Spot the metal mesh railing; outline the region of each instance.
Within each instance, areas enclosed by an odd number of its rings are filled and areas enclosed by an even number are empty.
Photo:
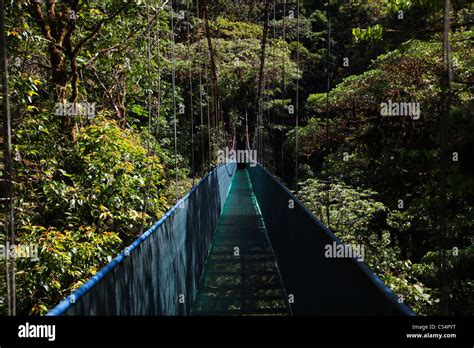
[[[270,173],[259,165],[254,167],[247,167],[257,200],[263,216],[286,290],[292,301],[291,308],[294,315],[412,315],[413,313],[408,307],[398,301],[398,297],[373,274],[364,263],[352,258],[325,258],[325,247],[334,243],[341,244],[340,240],[310,212]]]
[[[211,172],[185,197],[159,221],[139,238],[115,259],[73,294],[56,306],[48,315],[189,315],[203,268],[224,203],[236,168],[236,164],[227,164],[219,167]]]
[[[246,170],[238,170],[235,176],[221,216],[218,225],[212,248],[208,257],[196,300],[193,306],[192,315],[290,315],[287,299],[275,261],[272,249],[268,239],[263,219],[259,211],[249,178]]]

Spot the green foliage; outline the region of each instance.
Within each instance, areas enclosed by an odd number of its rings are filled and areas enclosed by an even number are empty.
[[[163,164],[158,157],[147,155],[147,151],[141,144],[140,136],[133,131],[121,129],[116,123],[99,116],[93,122],[78,129],[72,146],[65,148],[58,142],[60,130],[59,123],[49,119],[58,116],[42,114],[28,117],[19,131],[15,150],[25,167],[17,163],[20,172],[18,176],[20,201],[17,216],[19,227],[19,243],[36,246],[40,249],[39,261],[23,260],[18,264],[20,288],[22,292],[22,300],[19,307],[23,313],[29,308],[32,314],[42,314],[64,295],[79,286],[103,266],[126,245],[136,238],[143,220],[145,227],[160,218],[168,206]],[[147,177],[149,181],[147,214],[142,217]]]
[[[139,136],[128,130],[121,130],[115,122],[98,117],[92,123],[79,129],[73,146],[53,155],[49,160],[41,160],[33,166],[39,165],[40,170],[36,175],[37,180],[33,188],[35,193],[34,198],[41,219],[49,221],[58,228],[74,228],[85,223],[97,226],[104,230],[121,231],[121,237],[128,242],[137,234],[141,221],[141,212],[144,202],[144,190],[149,172],[151,184],[148,190],[149,197],[148,212],[146,219],[147,224],[164,214],[167,202],[161,193],[165,186],[163,164],[156,156],[147,156],[146,149],[142,146]],[[24,161],[36,161],[36,154],[49,148],[53,149],[48,133],[41,134],[30,127],[19,132],[25,140],[35,137],[35,146],[39,149],[33,149],[28,144],[16,146]],[[48,128],[44,125],[38,124],[36,119],[31,123],[44,131]]]
[[[230,40],[251,39],[260,39],[263,33],[262,26],[256,24],[244,22],[232,21],[224,17],[217,17],[216,19],[210,22],[210,28],[213,32],[213,36],[217,38],[222,38]]]
[[[442,259],[441,250],[430,251],[422,258],[419,264],[413,264],[414,273],[427,284],[435,289],[435,294],[443,300],[438,302],[430,310],[431,314],[442,312],[445,305],[453,312],[463,315],[471,315],[474,309],[474,284],[473,280],[474,258],[474,246],[471,245],[464,248],[453,247],[453,249],[443,251],[444,255]],[[442,286],[439,286],[440,279],[444,280]],[[441,266],[441,259],[445,260]]]
[[[353,28],[352,30],[352,34],[354,38],[355,42],[362,41],[369,41],[367,42],[377,41],[382,39],[383,31],[383,29],[381,25],[377,24],[375,26],[366,28],[366,29],[357,28]]]
[[[296,81],[299,77],[299,98],[306,101],[299,114],[299,159],[300,197],[321,220],[326,221],[325,189],[331,190],[331,225],[345,242],[366,244],[369,266],[418,313],[441,313],[447,305],[453,313],[472,314],[472,251],[470,236],[474,227],[474,169],[469,159],[474,149],[472,112],[473,32],[468,26],[471,10],[465,0],[453,1],[451,41],[454,77],[449,103],[451,107],[448,153],[457,152],[461,161],[450,163],[448,177],[448,234],[445,239],[448,263],[442,270],[438,242],[438,124],[444,102],[441,24],[442,0],[357,0],[331,2],[331,42],[327,43],[327,4],[305,1],[299,19],[270,14],[269,37],[266,48],[263,97],[265,148],[267,163],[290,183],[294,181],[295,116],[286,108],[295,103]],[[191,162],[206,162],[195,172],[205,173],[209,154],[226,143],[213,118],[209,54],[202,16],[184,20],[175,12],[175,47],[171,46],[168,7],[161,10],[159,1],[150,5],[151,65],[148,61],[146,1],[133,0],[121,11],[124,1],[78,1],[77,18],[68,42],[52,42],[41,25],[53,23],[57,30],[70,28],[63,13],[70,13],[70,2],[56,2],[56,17],[40,22],[31,11],[32,1],[10,1],[6,8],[10,71],[10,91],[14,133],[16,217],[19,242],[39,246],[39,260],[23,259],[18,261],[19,305],[20,314],[41,314],[83,283],[135,238],[143,223],[145,227],[156,221],[175,200],[175,173],[179,179],[178,196],[183,196],[193,184]],[[220,0],[208,3],[211,34],[215,56],[222,113],[241,134],[246,118],[257,114],[256,96],[260,62],[264,2]],[[53,114],[56,100],[72,98],[74,65],[78,71],[76,102],[96,103],[97,118],[90,120],[85,117],[64,118]],[[422,114],[418,121],[407,118],[385,118],[380,115],[380,104],[388,100],[421,102]],[[173,96],[186,112],[177,115],[178,166],[175,170]],[[175,52],[176,92],[171,87],[171,48]],[[195,126],[202,106],[205,119],[209,107],[210,125]],[[332,74],[328,108],[326,97],[328,63]],[[191,109],[194,113],[194,145],[190,142]],[[84,39],[75,56],[64,54],[68,49],[76,47]],[[149,196],[146,216],[141,216],[146,192]],[[191,70],[194,91],[192,104],[188,75]],[[152,120],[148,125],[148,97],[151,96]],[[332,45],[330,61],[326,59],[328,44]],[[50,54],[60,46],[57,59]],[[100,28],[96,35],[91,32],[98,24]],[[340,63],[349,57],[349,67]],[[46,12],[47,3],[38,4]],[[207,146],[201,151],[200,140]],[[403,21],[397,18],[403,10]]]
[[[375,190],[386,207],[396,207],[403,197],[403,208],[386,211],[385,227],[377,229],[383,236],[385,228],[391,231],[386,240],[392,244],[398,242],[399,251],[391,259],[389,254],[384,257],[387,261],[406,260],[410,264],[398,268],[402,278],[387,269],[378,270],[382,279],[400,294],[417,302],[416,307],[420,313],[442,313],[448,308],[448,313],[470,313],[472,306],[472,274],[468,274],[455,263],[447,269],[453,275],[443,284],[443,274],[434,269],[440,268],[438,247],[439,239],[439,169],[439,118],[443,111],[442,75],[444,71],[441,54],[442,45],[438,36],[429,41],[410,39],[397,48],[379,56],[373,60],[370,69],[360,74],[347,77],[330,91],[328,110],[325,93],[314,93],[307,98],[306,108],[315,115],[299,131],[301,157],[317,163],[322,178],[341,181],[350,186]],[[452,34],[452,54],[454,58],[454,79],[452,85],[454,93],[450,96],[452,105],[449,121],[450,140],[448,153],[457,152],[467,154],[472,148],[471,134],[474,126],[469,111],[472,100],[472,88],[464,83],[472,78],[472,54],[468,42],[473,31],[462,29]],[[460,260],[469,248],[472,222],[473,172],[471,165],[463,162],[450,164],[447,178],[449,195],[448,220],[448,231],[444,239],[445,245],[459,248]],[[421,104],[421,116],[417,121],[408,117],[385,117],[380,114],[381,102],[394,101],[415,101]],[[344,232],[351,228],[343,223],[350,213],[336,204],[332,225]],[[357,198],[367,202],[360,211],[371,212],[370,196]],[[325,129],[329,114],[330,142],[328,147]],[[425,297],[425,288],[429,290],[430,298]],[[331,193],[337,197],[337,190],[331,188]],[[438,254],[430,260],[426,255]],[[395,221],[391,221],[391,216],[400,217]],[[357,221],[362,223],[364,219],[357,216]],[[367,227],[358,225],[359,231]],[[288,142],[295,141],[293,134]],[[319,212],[324,219],[324,212]]]
[[[327,193],[330,198],[330,214],[331,228],[344,243],[354,245],[364,245],[364,262],[409,306],[419,313],[425,313],[432,300],[429,289],[420,282],[413,271],[409,260],[404,260],[401,256],[400,247],[396,241],[398,235],[407,233],[411,224],[412,216],[400,211],[390,209],[381,202],[376,200],[377,193],[369,190],[357,190],[339,181],[333,181],[330,186],[317,179],[310,179],[301,183],[298,195],[302,201],[323,223],[327,224]]]
[[[390,9],[394,11],[406,10],[410,10],[412,8],[420,8],[426,11],[431,11],[443,8],[443,0],[385,0],[385,3],[390,6]]]
[[[140,140],[132,131],[120,129],[115,123],[97,118],[95,124],[81,129],[77,134],[76,157],[74,169],[75,174],[71,176],[72,186],[81,189],[81,197],[68,197],[69,207],[74,210],[74,203],[86,198],[89,206],[79,208],[83,213],[75,212],[70,214],[80,217],[90,212],[87,221],[97,221],[104,228],[110,230],[121,230],[131,236],[136,235],[140,218],[140,211],[144,204],[144,188],[148,177],[151,183],[147,193],[149,197],[147,222],[149,223],[157,219],[165,212],[166,202],[160,191],[165,188],[164,169],[157,156],[147,156],[146,149],[140,144]],[[68,207],[64,207],[64,211],[68,211]]]
[[[47,228],[40,226],[30,225],[21,227],[19,244],[33,246],[37,248],[37,258],[19,258],[17,264],[18,269],[17,273],[19,308],[29,308],[29,313],[23,311],[22,314],[28,314],[41,315],[46,313],[50,308],[72,292],[78,289],[85,281],[93,276],[106,264],[112,260],[111,256],[117,253],[122,241],[116,232],[100,232],[90,226],[82,226],[76,229],[60,231],[53,227]]]

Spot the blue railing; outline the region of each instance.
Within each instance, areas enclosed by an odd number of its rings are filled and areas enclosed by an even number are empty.
[[[194,299],[205,259],[208,253],[221,211],[228,193],[236,166],[235,164],[226,164],[218,167],[209,173],[182,199],[155,224],[128,247],[119,255],[76,291],[61,302],[46,315],[60,315],[187,315]]]
[[[258,165],[248,169],[253,188],[262,213],[287,293],[293,296],[291,306],[293,313],[297,315],[408,315],[414,314],[364,263],[354,258],[325,258],[325,249],[327,245],[342,244],[340,240],[309,211],[289,190],[264,168]]]

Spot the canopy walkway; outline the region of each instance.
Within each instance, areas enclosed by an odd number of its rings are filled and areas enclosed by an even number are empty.
[[[363,263],[353,258],[325,258],[324,247],[329,244],[341,242],[323,225],[275,178],[259,165],[238,170],[235,163],[220,165],[205,177],[161,219],[84,285],[50,311],[49,315],[293,315],[412,315],[413,311],[398,301],[397,296],[376,277]]]
[[[246,170],[238,170],[235,176],[221,215],[212,247],[205,266],[201,282],[192,312],[193,314],[216,315],[238,314],[247,315],[256,314],[279,315],[290,314],[288,302],[267,234],[264,221],[258,209],[258,205]]]

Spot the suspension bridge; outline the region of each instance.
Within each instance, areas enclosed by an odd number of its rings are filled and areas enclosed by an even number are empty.
[[[306,209],[278,178],[265,169],[263,155],[265,146],[263,96],[262,90],[266,88],[264,70],[271,2],[266,1],[256,101],[257,114],[252,125],[245,118],[244,136],[237,137],[234,125],[232,139],[228,139],[219,100],[216,69],[205,4],[203,16],[207,34],[213,97],[213,122],[231,149],[257,152],[259,165],[243,165],[227,161],[212,170],[182,199],[178,201],[178,177],[176,177],[176,205],[133,243],[85,284],[50,311],[48,315],[254,315],[278,316],[299,315],[413,315],[412,311],[361,261],[353,257],[327,258],[324,252],[327,245],[342,245],[341,241]],[[174,147],[177,156],[176,117],[175,25],[172,2],[170,8],[170,30],[173,103]],[[192,161],[193,175],[195,166],[194,157],[193,77],[189,68]],[[294,97],[296,130],[295,154],[298,154],[299,90],[299,77],[297,77]],[[199,97],[201,129],[203,124],[202,76],[199,72]],[[148,26],[148,68],[151,66],[150,26]],[[299,0],[296,4],[297,38],[299,42]],[[149,125],[151,128],[151,86],[149,86]],[[330,19],[328,25],[328,63],[330,52]],[[249,127],[255,127],[252,142],[249,135]],[[330,87],[330,65],[326,85]],[[299,47],[295,57],[299,66]],[[288,9],[283,5],[283,20]],[[211,156],[211,140],[209,136],[209,156]],[[273,4],[273,19],[277,13]],[[189,24],[187,33],[189,49]],[[285,67],[282,61],[283,79]],[[149,7],[146,16],[150,19]],[[296,181],[298,176],[296,161]],[[197,3],[198,16],[200,7]]]
[[[261,166],[238,168],[234,162],[217,167],[209,173],[159,221],[84,285],[50,311],[47,315],[269,315],[273,316],[300,315],[408,315],[413,314],[385,284],[362,262],[354,258],[325,258],[325,245],[342,244],[332,232],[313,216],[281,182]]]
[[[255,315],[278,316],[301,315],[413,315],[412,311],[362,262],[352,257],[325,257],[325,246],[330,245],[343,245],[341,241],[306,209],[278,178],[265,169],[263,154],[264,145],[262,95],[266,40],[268,32],[269,4],[267,0],[257,98],[258,109],[252,146],[250,141],[247,121],[245,150],[256,149],[260,157],[256,166],[245,166],[234,163],[224,163],[211,170],[157,222],[87,282],[52,309],[47,315]],[[170,7],[174,142],[175,159],[177,155],[176,121],[177,113],[174,51],[175,27]],[[214,81],[214,120],[218,128],[223,126],[216,85]],[[295,102],[296,139],[295,152],[298,153],[298,82],[297,78]],[[148,25],[148,70],[151,66],[150,24]],[[151,129],[151,86],[148,85],[149,125]],[[210,38],[208,37],[211,71],[215,69]],[[203,129],[202,89],[199,85],[201,125]],[[194,148],[194,123],[191,109],[191,144]],[[232,149],[238,148],[234,127]],[[190,69],[190,95],[192,99],[193,82]],[[299,41],[299,22],[297,22],[297,41]],[[178,177],[176,177],[176,196],[178,196]],[[209,135],[209,156],[211,152],[211,140]],[[193,171],[195,166],[193,149],[192,165]],[[296,10],[299,19],[299,1]],[[150,13],[148,9],[147,18],[150,23]],[[330,75],[328,66],[328,91]],[[214,70],[212,80],[217,80]],[[207,23],[207,11],[203,14]],[[296,163],[296,181],[298,176]]]

